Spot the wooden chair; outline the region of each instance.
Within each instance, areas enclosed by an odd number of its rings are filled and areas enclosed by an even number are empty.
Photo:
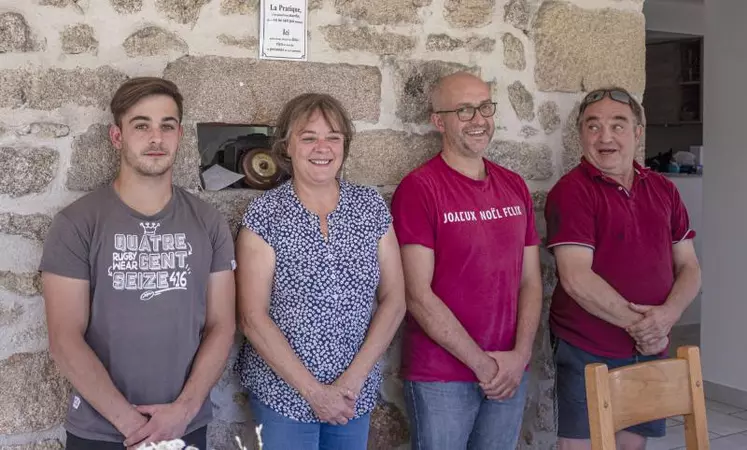
[[[678,347],[676,358],[640,363],[611,370],[604,364],[590,364],[585,367],[587,400],[592,450],[616,450],[615,433],[630,426],[656,419],[682,415],[685,420],[686,449],[691,450],[709,450],[707,423],[699,349],[693,346]]]

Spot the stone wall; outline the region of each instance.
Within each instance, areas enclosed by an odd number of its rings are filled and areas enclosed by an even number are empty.
[[[643,91],[645,50],[642,0],[310,0],[309,63],[271,62],[257,60],[258,0],[0,0],[0,249],[0,443],[0,449],[60,448],[63,437],[61,425],[68,388],[48,358],[43,306],[36,269],[51,216],[73,200],[112,178],[117,162],[106,137],[108,99],[121,81],[135,75],[162,75],[179,83],[186,97],[185,136],[176,172],[176,183],[198,191],[197,123],[203,121],[245,123],[271,122],[285,100],[304,91],[325,91],[338,97],[349,109],[359,130],[343,175],[353,181],[374,185],[388,196],[405,173],[439,150],[426,118],[428,86],[439,76],[457,70],[470,70],[491,83],[498,106],[497,129],[488,157],[525,176],[540,210],[546,191],[578,158],[579,148],[572,118],[581,92],[608,83],[618,83],[641,95]],[[520,448],[548,449],[554,446],[553,376],[544,317],[532,366],[532,384]],[[388,353],[389,368],[381,403],[374,414],[370,449],[407,448],[408,427],[404,417],[395,343]],[[233,435],[251,436],[246,424],[246,397],[238,391],[236,380],[228,370],[212,394],[216,419],[211,428],[211,449],[234,448]],[[200,192],[235,224],[239,213],[256,191]],[[554,284],[551,258],[543,254],[546,295]]]

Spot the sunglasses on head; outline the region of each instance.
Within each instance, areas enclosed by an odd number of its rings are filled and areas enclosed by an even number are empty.
[[[630,95],[623,91],[614,89],[601,89],[590,92],[584,99],[582,103],[582,107],[585,107],[591,104],[601,100],[606,96],[609,96],[612,100],[629,105],[632,105],[633,101]]]

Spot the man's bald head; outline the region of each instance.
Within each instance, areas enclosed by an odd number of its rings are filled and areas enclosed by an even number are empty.
[[[479,85],[489,89],[488,85],[480,78],[468,72],[458,72],[442,77],[433,87],[431,91],[431,107],[433,111],[437,111],[445,109],[451,109],[454,105],[454,98],[458,96],[459,92],[468,86]]]

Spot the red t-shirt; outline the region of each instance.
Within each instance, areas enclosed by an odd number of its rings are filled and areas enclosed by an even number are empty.
[[[517,323],[518,300],[524,248],[539,244],[531,196],[523,180],[519,175],[485,159],[486,175],[485,180],[473,180],[452,169],[439,154],[406,176],[395,191],[392,202],[393,223],[400,245],[417,244],[434,250],[434,270],[431,287],[433,291],[453,313],[476,343],[485,351],[506,351],[514,348]],[[431,339],[409,313],[405,320],[402,353],[402,375],[404,379],[416,381],[478,381],[472,370]]]
[[[581,164],[559,180],[548,194],[545,211],[549,248],[565,244],[584,245],[594,250],[592,269],[629,302],[646,305],[660,305],[664,303],[674,283],[673,258],[673,244],[685,239],[692,239],[696,234],[689,226],[688,214],[675,185],[666,177],[635,164],[636,175],[630,192],[583,159]],[[626,331],[589,313],[567,294],[561,284],[557,283],[551,306],[550,325],[554,334],[573,345],[595,355],[612,358],[626,358],[635,355],[635,342]]]

